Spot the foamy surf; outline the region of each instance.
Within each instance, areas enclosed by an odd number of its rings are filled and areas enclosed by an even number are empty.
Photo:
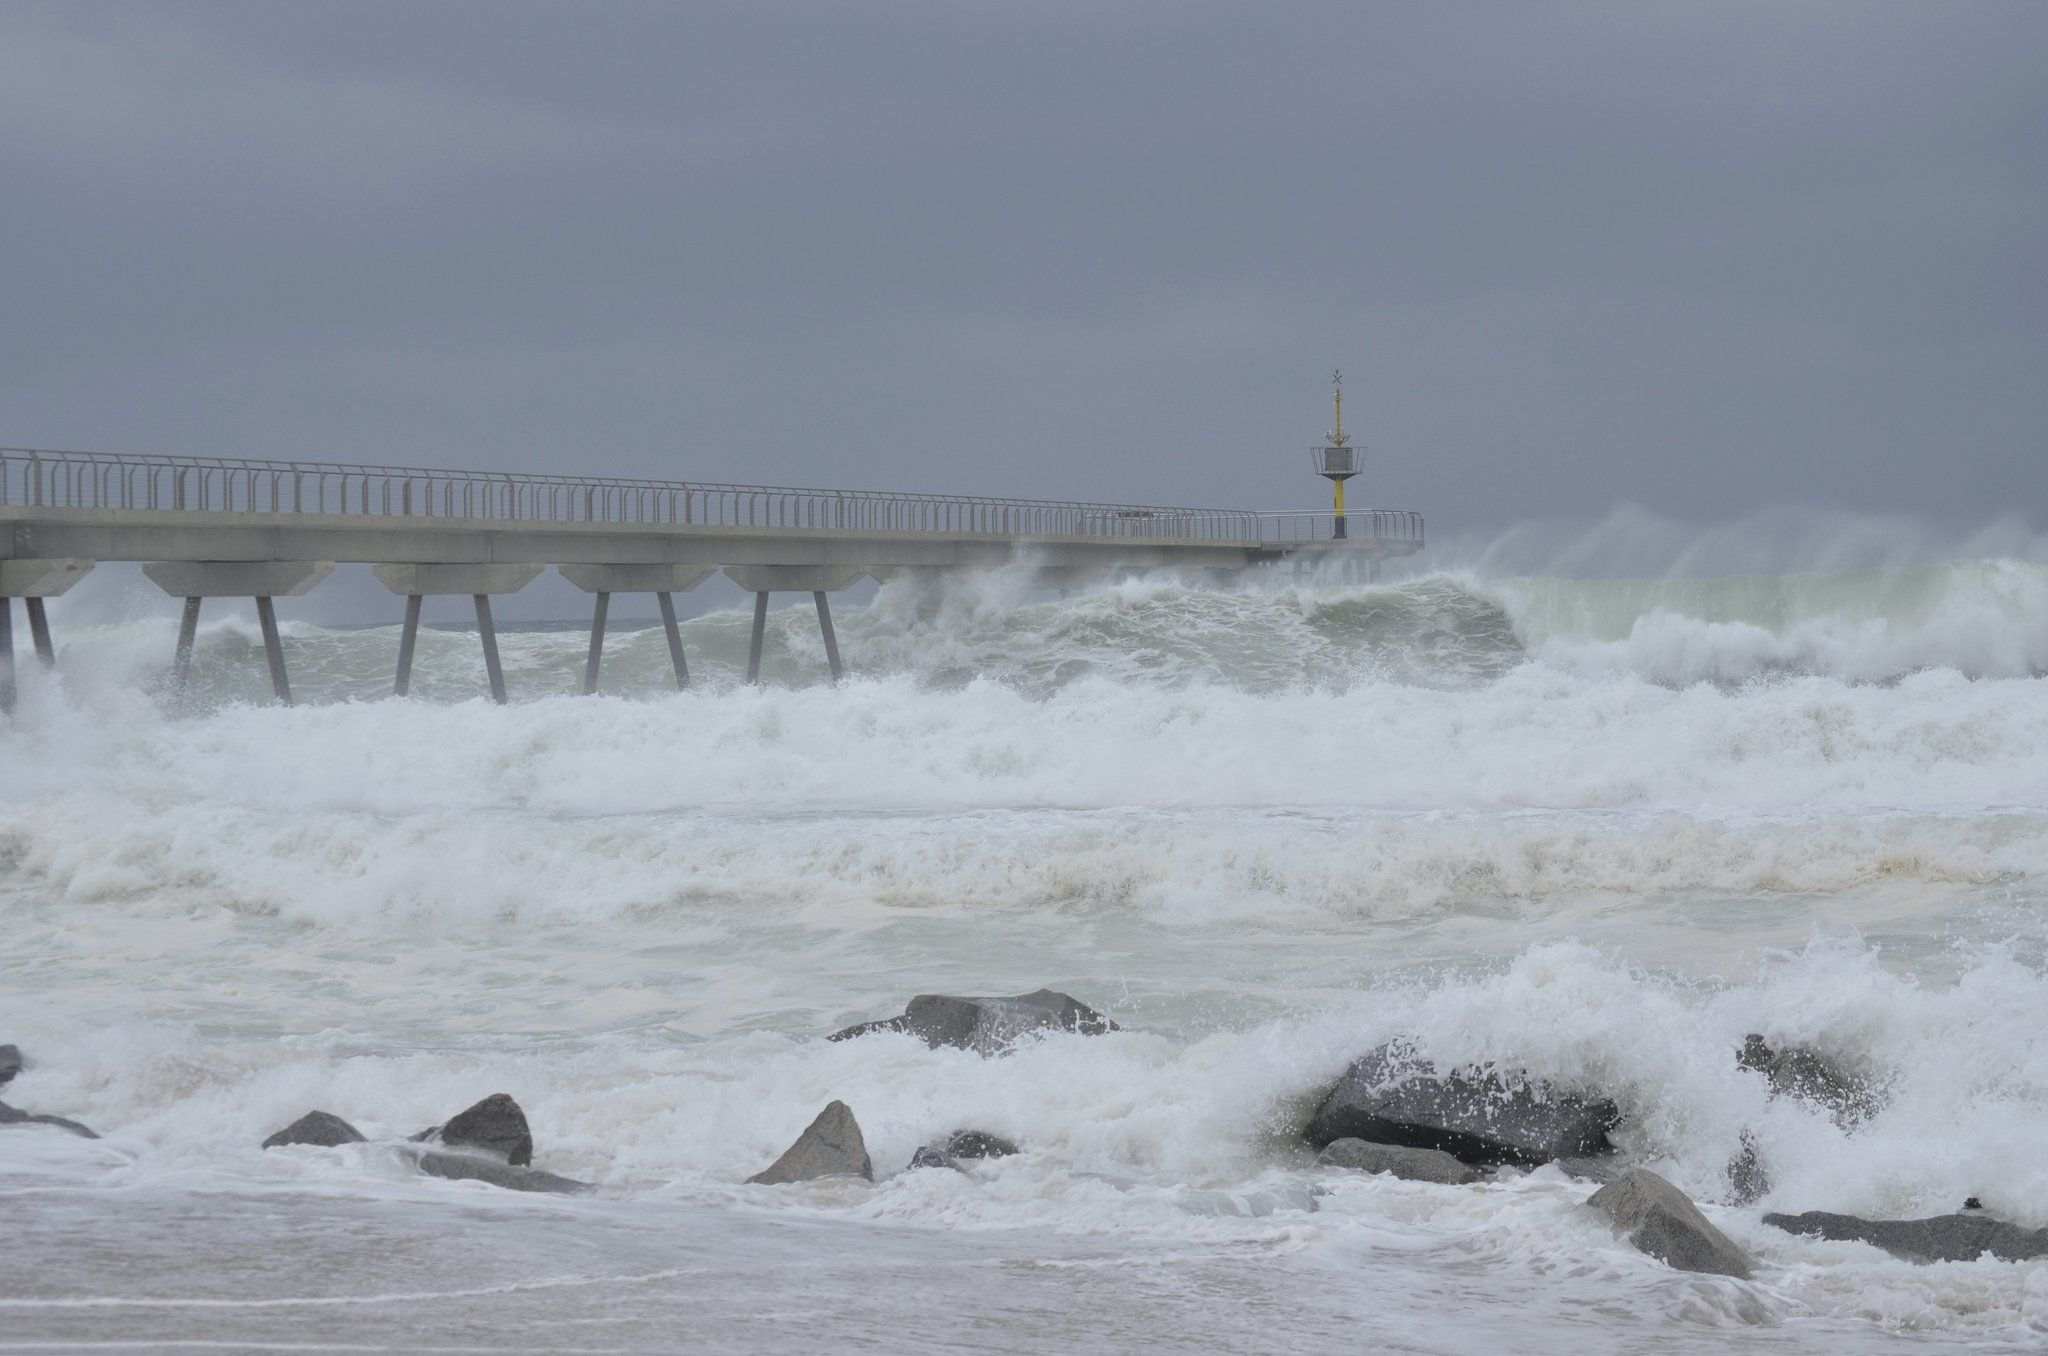
[[[770,671],[802,685],[742,689],[744,619],[718,613],[685,626],[699,689],[670,693],[659,634],[618,637],[602,699],[570,698],[584,638],[570,629],[507,635],[513,707],[486,704],[471,635],[424,635],[413,701],[385,701],[394,630],[287,627],[299,708],[262,707],[250,627],[223,619],[201,631],[198,710],[174,713],[148,685],[168,649],[163,617],[58,612],[59,672],[24,671],[21,712],[0,730],[1,1035],[31,1054],[9,1100],[86,1120],[105,1140],[0,1131],[0,1177],[21,1263],[0,1293],[9,1343],[290,1343],[344,1322],[342,1345],[459,1348],[484,1331],[533,1348],[762,1347],[790,1337],[931,1351],[970,1341],[989,1307],[1079,1350],[1125,1350],[1172,1332],[1222,1350],[1430,1339],[1431,1349],[2035,1348],[2048,1332],[2048,1266],[1984,1261],[1924,1266],[1768,1228],[1763,1211],[1825,1209],[1889,1218],[1950,1211],[1973,1194],[2016,1222],[2047,1225],[2044,872],[2048,872],[2048,606],[2036,564],[2000,560],[1758,580],[1625,584],[1447,573],[1364,588],[1135,581],[1057,599],[1003,576],[938,596],[895,586],[839,621],[856,680],[833,691],[800,615],[777,614]],[[1458,1189],[1318,1169],[1297,1136],[1308,1106],[1353,1057],[1397,1035],[1444,1063],[1481,1058],[1611,1090],[1627,1109],[1623,1148],[1685,1188],[1758,1263],[1752,1283],[1682,1276],[1636,1253],[1582,1208],[1591,1187],[1550,1168]],[[1037,1040],[999,1060],[888,1037],[822,1041],[923,991],[1016,992],[1050,983],[1109,1011],[1124,1032]],[[598,1185],[594,1197],[550,1200],[418,1177],[392,1146],[499,1089],[525,1104],[547,1168]],[[1848,1130],[1735,1066],[1749,1031],[1818,1044],[1882,1082],[1883,1109]],[[744,1188],[829,1099],[857,1109],[880,1180]],[[966,1125],[1013,1137],[1025,1152],[963,1172],[904,1170],[919,1144]],[[349,1117],[371,1144],[261,1151],[263,1136],[316,1105]],[[1767,1147],[1771,1194],[1733,1205],[1725,1170],[1745,1131]],[[235,1261],[284,1249],[322,1264],[279,1276]]]

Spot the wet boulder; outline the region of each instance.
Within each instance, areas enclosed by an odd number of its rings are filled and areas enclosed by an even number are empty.
[[[842,1101],[834,1100],[816,1117],[791,1146],[772,1165],[747,1180],[751,1184],[773,1185],[832,1176],[853,1176],[873,1181],[873,1169],[859,1125],[850,1109]]]
[[[1339,1139],[1352,1138],[1378,1144],[1440,1150],[1470,1165],[1534,1167],[1557,1159],[1599,1156],[1613,1151],[1608,1135],[1621,1119],[1614,1101],[1568,1091],[1526,1076],[1506,1075],[1489,1065],[1441,1072],[1390,1043],[1355,1061],[1317,1107],[1304,1135],[1311,1146],[1321,1150]]]
[[[9,1082],[23,1069],[23,1058],[17,1045],[11,1044],[0,1044],[0,1087]]]
[[[274,1133],[263,1141],[262,1148],[267,1149],[290,1145],[308,1145],[328,1147],[365,1142],[365,1137],[344,1119],[324,1111],[310,1111],[288,1126]]]
[[[479,1153],[426,1150],[406,1150],[420,1172],[426,1175],[451,1180],[472,1180],[515,1191],[561,1194],[578,1194],[595,1190],[591,1184],[528,1167],[514,1166],[496,1156]]]
[[[1845,1129],[1875,1114],[1882,1104],[1882,1093],[1872,1079],[1813,1047],[1800,1045],[1772,1047],[1762,1034],[1747,1034],[1737,1057],[1738,1066],[1765,1075],[1773,1096],[1788,1096],[1823,1108]]]
[[[1858,1241],[1872,1244],[1902,1259],[1916,1262],[1971,1261],[1987,1253],[2003,1261],[2024,1261],[2048,1255],[2048,1229],[2029,1230],[1975,1211],[1915,1220],[1868,1220],[1853,1216],[1814,1211],[1800,1214],[1764,1214],[1763,1222],[1793,1234],[1836,1241]]]
[[[1333,1141],[1321,1151],[1317,1162],[1325,1166],[1355,1169],[1376,1174],[1387,1174],[1401,1179],[1462,1186],[1481,1180],[1482,1174],[1445,1152],[1433,1149],[1371,1143],[1360,1139],[1346,1138]]]
[[[1036,1031],[1069,1031],[1092,1035],[1117,1030],[1117,1025],[1103,1014],[1065,994],[1045,989],[1011,997],[967,997],[921,994],[911,1000],[904,1015],[853,1025],[827,1037],[836,1042],[883,1031],[913,1034],[933,1048],[948,1046],[990,1055],[1008,1048],[1020,1037]]]
[[[944,1139],[921,1146],[914,1154],[906,1170],[930,1167],[944,1167],[959,1168],[963,1162],[1010,1156],[1020,1152],[1016,1144],[999,1136],[976,1130],[961,1130]]]
[[[415,1142],[432,1141],[452,1147],[479,1149],[502,1157],[513,1166],[525,1166],[531,1163],[534,1145],[529,1126],[523,1111],[511,1096],[499,1092],[485,1098],[452,1118],[442,1126],[433,1127],[413,1137]]]
[[[99,1135],[88,1127],[68,1118],[52,1115],[27,1113],[0,1101],[0,1126],[46,1125],[62,1129],[86,1139],[99,1139]]]
[[[1633,1247],[1680,1270],[1748,1279],[1751,1273],[1750,1261],[1742,1249],[1706,1219],[1689,1197],[1659,1175],[1642,1168],[1634,1168],[1618,1180],[1600,1188],[1588,1201],[1589,1206],[1607,1216],[1618,1230],[1626,1233]]]

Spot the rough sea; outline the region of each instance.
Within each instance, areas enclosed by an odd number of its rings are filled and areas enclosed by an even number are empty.
[[[602,697],[572,697],[586,644],[577,628],[507,633],[508,708],[488,704],[473,633],[424,633],[412,700],[387,697],[397,628],[285,627],[298,707],[269,706],[253,615],[223,606],[202,627],[191,702],[162,691],[173,610],[56,604],[57,672],[23,659],[18,713],[0,721],[0,1031],[31,1063],[0,1098],[98,1128],[97,1142],[33,1126],[0,1129],[0,1350],[1394,1352],[2038,1351],[2048,1344],[2048,1262],[1915,1264],[1766,1227],[1766,1210],[1923,1217],[1969,1198],[2033,1228],[2048,1210],[2048,566],[1992,556],[1898,567],[1651,581],[1446,570],[1373,585],[1140,579],[1057,596],[1000,571],[936,594],[897,584],[836,617],[853,677],[832,689],[808,606],[772,613],[767,687],[741,686],[747,618],[731,610],[685,624],[697,687],[674,693],[659,630],[614,631]],[[1676,1272],[1619,1240],[1557,1167],[1456,1188],[1319,1168],[1297,1134],[1314,1100],[1357,1054],[1398,1035],[1438,1062],[1491,1061],[1616,1098],[1624,1152],[1670,1177],[1757,1260],[1750,1282]],[[1048,985],[1119,1022],[1112,1036],[1049,1035],[995,1059],[888,1035],[830,1044],[823,1035],[927,993],[1014,994]],[[598,1185],[587,1197],[534,1196],[415,1175],[394,1144],[495,1091],[526,1107],[541,1167]],[[1882,1084],[1883,1109],[1850,1130],[1735,1064],[1747,1032],[1817,1046]],[[745,1186],[833,1098],[858,1115],[879,1180]],[[964,1172],[904,1169],[919,1144],[964,1126],[1012,1137],[1024,1152]],[[316,1106],[353,1120],[370,1144],[261,1151],[263,1137]],[[1772,1193],[1732,1206],[1725,1169],[1745,1130],[1764,1151]]]

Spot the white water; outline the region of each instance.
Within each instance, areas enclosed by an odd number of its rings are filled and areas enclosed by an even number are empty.
[[[39,1130],[0,1131],[0,1205],[13,1259],[0,1280],[0,1345],[111,1342],[517,1349],[844,1347],[1215,1351],[1379,1344],[1412,1351],[2036,1348],[2048,1333],[2048,1264],[1917,1265],[1764,1227],[1766,1209],[1940,1214],[1973,1194],[2015,1221],[2048,1226],[2048,1050],[2048,569],[2013,558],[1686,583],[1435,576],[1378,587],[1199,589],[1157,580],[1049,600],[996,576],[934,600],[896,587],[838,620],[857,680],[831,691],[806,609],[775,616],[768,690],[737,688],[745,619],[717,614],[685,627],[698,689],[669,694],[658,632],[615,634],[603,699],[569,698],[585,643],[574,630],[507,635],[512,708],[483,704],[473,635],[426,634],[414,702],[382,701],[396,630],[287,629],[299,708],[265,708],[251,625],[221,620],[201,631],[199,711],[171,715],[153,690],[172,624],[86,600],[57,614],[60,674],[25,669],[20,713],[0,730],[0,1031],[35,1062],[3,1095],[101,1128],[98,1144]],[[1633,1252],[1579,1207],[1591,1188],[1550,1170],[1476,1189],[1319,1173],[1291,1136],[1312,1097],[1358,1052],[1399,1032],[1439,1059],[1491,1058],[1611,1091],[1630,1112],[1624,1143],[1688,1189],[1760,1262],[1754,1283],[1683,1276]],[[543,1167],[599,1183],[591,1199],[532,1198],[407,1175],[388,1147],[259,1152],[262,1135],[317,1105],[393,1140],[501,1089],[527,1107]],[[1125,1033],[1050,1039],[995,1061],[887,1037],[830,1045],[821,1034],[927,991],[1019,992],[1045,983],[1110,1010]],[[1815,1042],[1887,1080],[1886,1109],[1850,1134],[1733,1065],[1744,1032]],[[856,1109],[881,1181],[742,1188],[831,1097]],[[919,1142],[963,1125],[1013,1136],[1027,1152],[967,1174],[901,1171]],[[1724,1166],[1745,1128],[1764,1144],[1775,1191],[1757,1207],[1724,1207]]]

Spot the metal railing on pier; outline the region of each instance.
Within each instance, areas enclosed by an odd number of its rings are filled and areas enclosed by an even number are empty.
[[[1296,544],[1328,539],[1332,525],[1330,513],[1273,513],[1095,502],[807,488],[311,462],[0,448],[0,506],[143,511],[282,513],[554,523],[592,523],[1041,537],[1134,538],[1239,544]],[[1422,518],[1406,511],[1366,510],[1347,515],[1352,536],[1421,545]]]

